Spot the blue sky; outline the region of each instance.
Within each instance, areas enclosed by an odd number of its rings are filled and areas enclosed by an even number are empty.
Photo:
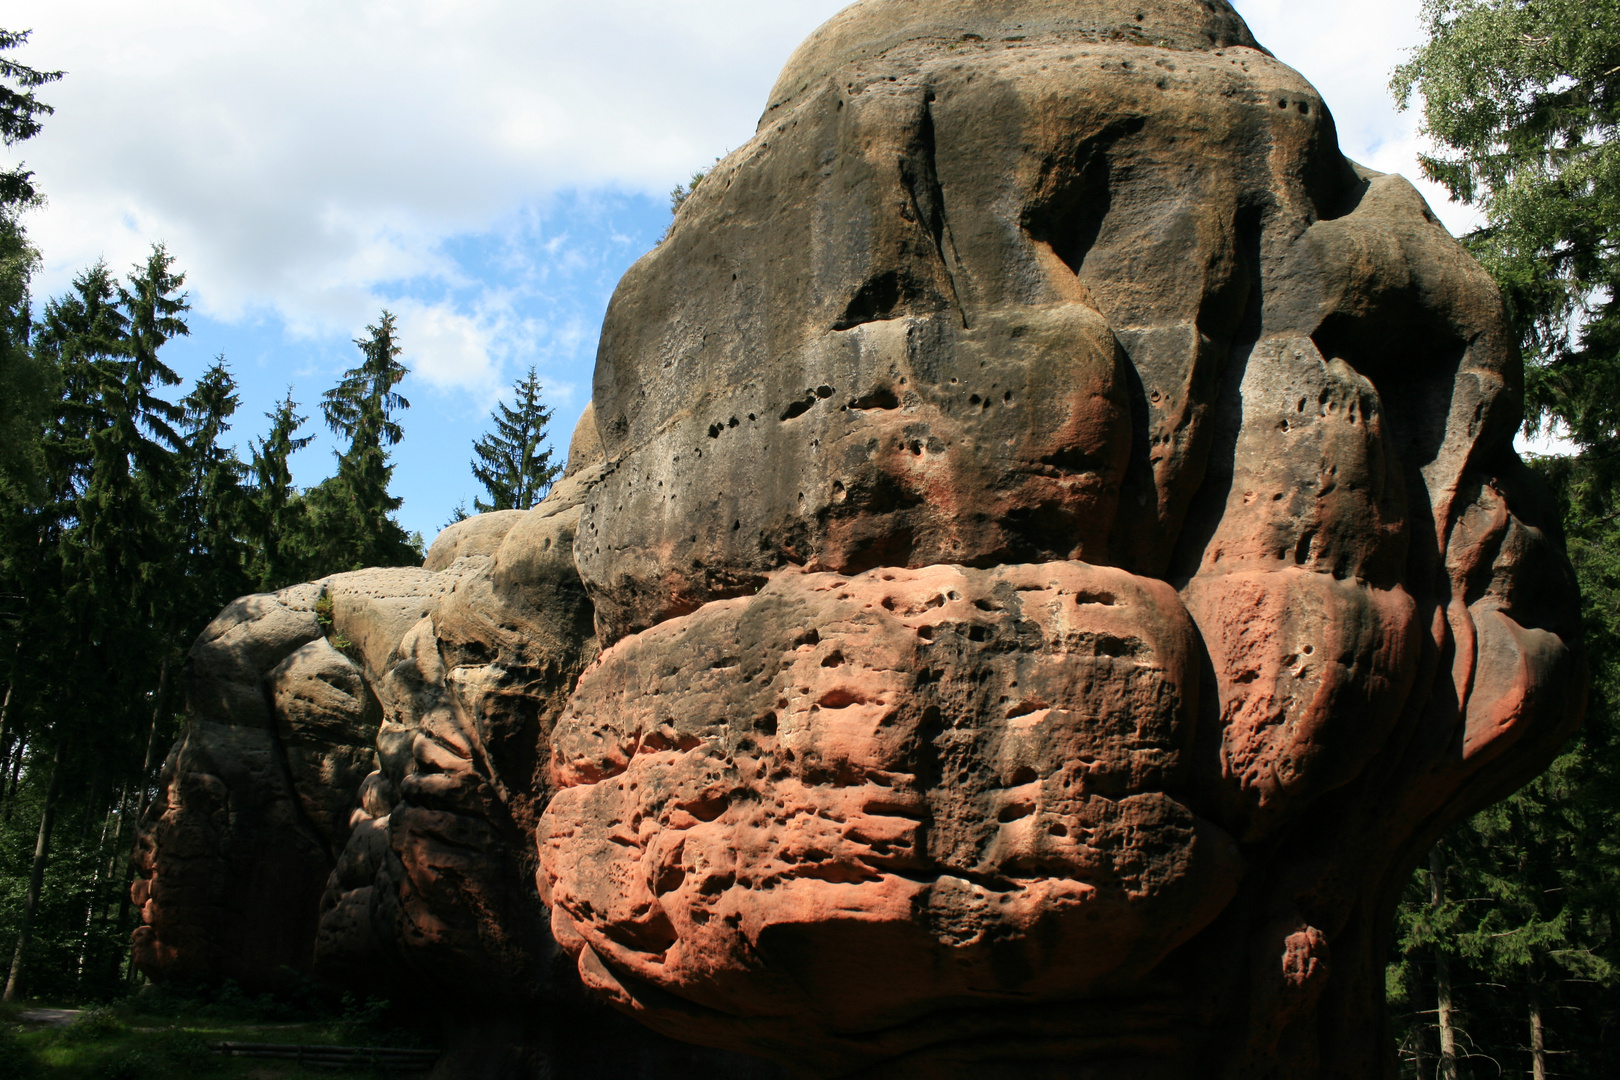
[[[387,281],[385,304],[402,318],[405,362],[417,369],[401,389],[413,406],[402,416],[408,437],[394,451],[397,493],[406,498],[400,521],[430,540],[461,500],[470,511],[474,496],[483,493],[470,474],[471,442],[486,428],[494,401],[531,364],[539,373],[553,417],[551,428],[558,460],[566,453],[568,436],[587,401],[599,325],[614,286],[628,266],[657,242],[668,221],[667,199],[633,191],[568,191],[512,211],[483,232],[451,235],[441,244],[445,263],[439,272]],[[289,388],[318,441],[294,458],[295,483],[308,487],[331,473],[336,445],[318,421],[320,393],[360,356],[350,337],[291,329],[286,319],[271,311],[228,319],[194,314],[191,337],[172,343],[164,354],[177,371],[190,379],[223,353],[240,384],[243,406],[231,433],[245,459],[248,439],[264,430],[264,414]],[[426,342],[433,344],[438,378],[427,378],[418,355]]]
[[[318,440],[294,460],[295,480],[310,485],[330,473],[332,444],[318,424],[318,398],[359,355],[351,343],[385,306],[398,315],[412,405],[396,455],[401,524],[431,539],[457,503],[478,493],[467,464],[497,396],[533,364],[547,388],[559,456],[588,398],[599,322],[618,277],[663,234],[672,185],[749,137],[776,74],[796,43],[843,5],[837,0],[598,0],[590,5],[544,0],[374,0],[343,5],[309,0],[167,0],[162,5],[94,0],[12,0],[4,26],[35,31],[20,60],[70,73],[41,95],[57,108],[41,136],[11,153],[34,169],[50,204],[27,221],[45,260],[35,293],[52,296],[95,258],[124,269],[162,240],[189,276],[192,336],[171,346],[166,359],[188,379],[224,353],[241,385],[242,406],[231,434],[242,453],[289,385]],[[1260,41],[1312,80],[1334,110],[1345,152],[1371,166],[1416,178],[1416,118],[1396,112],[1385,88],[1390,70],[1419,39],[1418,0],[1375,0],[1302,9],[1283,0],[1237,0]],[[1467,227],[1470,215],[1420,183],[1454,232]]]

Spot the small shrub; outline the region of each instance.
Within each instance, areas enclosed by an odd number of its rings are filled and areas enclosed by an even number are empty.
[[[181,983],[149,983],[139,988],[137,992],[117,1002],[113,1007],[116,1013],[126,1020],[136,1016],[147,1017],[174,1018],[196,1009],[204,1001],[194,987]]]
[[[170,1075],[190,1077],[220,1065],[222,1059],[212,1051],[207,1040],[194,1032],[172,1028],[154,1035],[148,1045],[153,1056],[170,1068]]]
[[[157,1074],[158,1062],[144,1051],[134,1051],[103,1064],[94,1074],[96,1080],[144,1080]]]
[[[29,1080],[39,1074],[38,1062],[33,1053],[21,1042],[16,1032],[8,1027],[0,1026],[0,1077],[5,1077],[9,1080]]]
[[[391,1006],[389,1000],[369,996],[362,1000],[354,995],[346,993],[342,999],[342,1015],[330,1026],[335,1036],[346,1040],[360,1041],[369,1036],[374,1036],[386,1028]]]
[[[61,1031],[59,1038],[65,1042],[76,1043],[98,1041],[126,1034],[129,1029],[108,1007],[96,1007],[82,1012],[74,1021]]]
[[[281,1022],[331,1019],[337,1012],[334,999],[309,977],[287,969],[287,985],[282,991],[254,996],[243,990],[239,984],[228,980],[216,987],[199,984],[170,983],[146,985],[136,994],[119,1002],[115,1009],[127,1020],[138,1017],[163,1019],[171,1021],[190,1018],[227,1021],[258,1022]]]

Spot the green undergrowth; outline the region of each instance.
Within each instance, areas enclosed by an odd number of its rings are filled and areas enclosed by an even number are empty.
[[[344,998],[341,1003],[251,998],[227,988],[210,996],[155,991],[85,1010],[68,1026],[46,1027],[20,1021],[26,1006],[8,1005],[0,1015],[0,1078],[7,1080],[255,1080],[382,1080],[395,1076],[422,1077],[422,1073],[397,1074],[385,1068],[315,1069],[269,1059],[225,1057],[212,1052],[210,1043],[237,1042],[422,1048],[421,1035],[403,1028],[385,1001]]]

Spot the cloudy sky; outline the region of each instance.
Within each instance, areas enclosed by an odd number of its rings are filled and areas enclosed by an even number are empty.
[[[27,222],[46,263],[35,293],[52,296],[96,258],[125,269],[161,240],[188,276],[193,336],[170,347],[168,360],[189,378],[223,353],[242,385],[243,406],[232,434],[242,453],[288,386],[315,430],[319,395],[359,356],[351,343],[385,306],[398,314],[408,363],[406,438],[397,451],[401,522],[431,538],[457,503],[478,493],[466,463],[494,399],[532,363],[547,387],[560,454],[588,395],[598,327],[617,277],[663,233],[672,185],[749,138],[775,75],[795,44],[843,5],[843,0],[366,0],[342,4],[302,0],[10,0],[4,26],[34,31],[18,60],[69,74],[40,95],[57,109],[40,136],[10,153],[33,169],[50,203]],[[1418,0],[1376,0],[1301,8],[1284,0],[1236,0],[1259,40],[1315,83],[1334,111],[1345,152],[1371,167],[1417,177],[1415,117],[1395,111],[1386,88],[1390,71],[1419,39]],[[324,437],[294,461],[297,481],[312,484],[330,472],[332,443]],[[1454,232],[1472,220],[1432,188],[1420,185]]]

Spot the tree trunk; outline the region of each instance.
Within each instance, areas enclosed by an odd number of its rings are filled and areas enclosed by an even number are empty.
[[[0,754],[4,753],[9,747],[11,736],[9,725],[9,715],[15,686],[14,681],[8,682],[3,701],[0,705]]]
[[[19,784],[21,767],[26,746],[19,739],[13,751],[9,778],[6,782],[4,809],[0,816],[0,823],[9,824]]]
[[[168,685],[170,665],[166,657],[160,665],[160,674],[144,761],[140,778],[135,810],[131,828],[132,839],[152,800],[151,770],[154,764],[157,732]],[[128,930],[133,908],[130,892],[135,869],[132,857],[126,859],[119,892],[117,924],[121,934]],[[133,964],[133,951],[127,953],[127,979],[133,983],[138,974]]]
[[[154,699],[152,716],[142,769],[136,818],[137,823],[151,802],[150,795],[151,789],[150,774],[153,767],[157,733],[168,686],[170,666],[167,656],[160,664],[159,682]]]
[[[9,722],[10,712],[16,681],[16,669],[17,659],[20,655],[21,641],[20,638],[14,646],[11,668],[12,673],[8,681],[3,701],[0,705],[0,747],[8,744],[12,737],[11,727]]]
[[[62,749],[59,743],[53,757],[45,802],[36,842],[36,846],[19,935],[3,996],[5,1003],[16,1000],[23,974],[26,953],[30,942],[48,858],[50,841],[61,784],[61,767]]]
[[[1452,1011],[1452,987],[1449,955],[1438,945],[1435,950],[1435,972],[1437,996],[1437,1018],[1439,1041],[1439,1063],[1436,1074],[1439,1080],[1457,1080],[1458,1074],[1456,1047],[1456,1035]],[[1431,887],[1431,908],[1438,912],[1445,903],[1443,879],[1444,869],[1440,849],[1437,844],[1429,853],[1429,864]]]
[[[1533,1080],[1547,1080],[1547,1056],[1543,1023],[1543,1008],[1540,981],[1533,981],[1531,985],[1529,1008],[1530,1032],[1530,1045],[1532,1056]]]
[[[84,923],[76,971],[80,992],[84,992],[84,974],[98,907],[103,907],[100,894],[104,891],[103,882],[112,880],[115,871],[109,870],[104,874],[105,856],[111,829],[115,844],[117,835],[116,826],[121,825],[119,804],[104,811],[101,829],[95,851],[92,876],[86,894]],[[120,804],[124,795],[120,791]]]
[[[8,783],[14,753],[20,756],[22,749],[21,741],[17,739],[15,731],[8,731],[0,741],[0,801],[6,800],[9,796],[9,787]]]
[[[0,705],[0,800],[4,800],[9,793],[6,780],[9,773],[13,748],[20,756],[21,750],[21,741],[17,738],[10,721],[10,712],[15,686],[15,679],[8,682],[3,701]]]

